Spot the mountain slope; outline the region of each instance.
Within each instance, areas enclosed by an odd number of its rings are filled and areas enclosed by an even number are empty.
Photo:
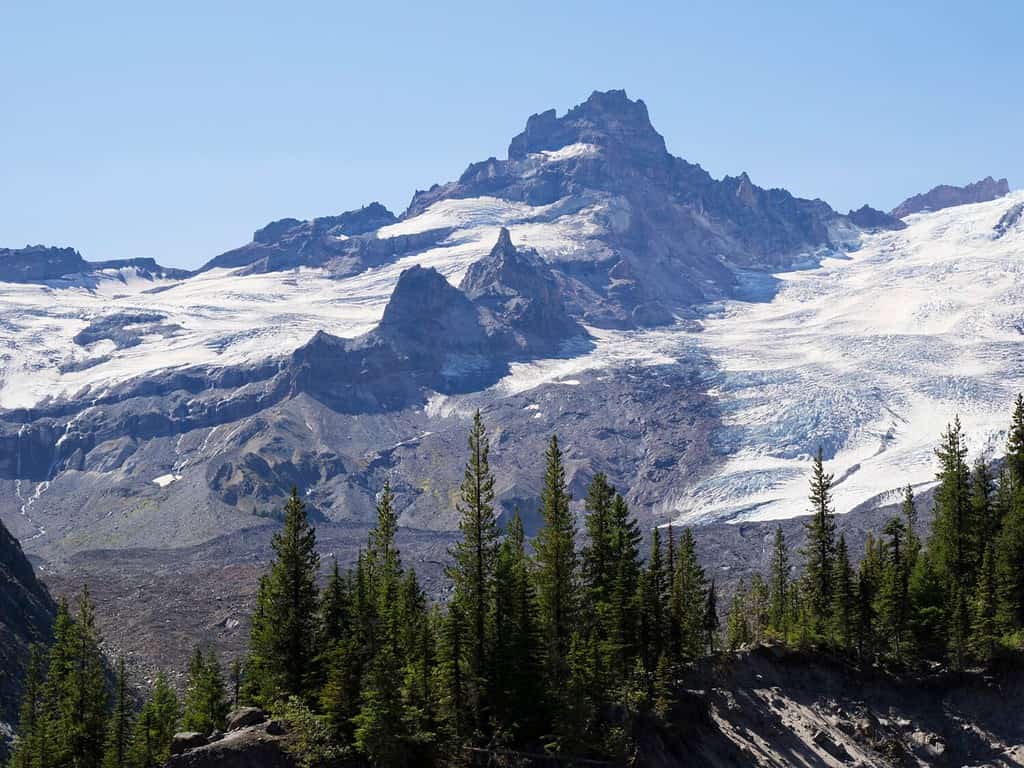
[[[17,718],[23,679],[31,645],[35,643],[45,643],[50,635],[56,607],[47,590],[36,577],[32,566],[25,557],[19,544],[4,525],[0,522],[0,725],[13,722]],[[0,756],[3,750],[3,734],[0,732]]]

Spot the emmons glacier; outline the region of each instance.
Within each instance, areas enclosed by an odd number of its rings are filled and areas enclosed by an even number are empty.
[[[1004,215],[1024,202],[1024,191],[994,201],[910,216],[905,230],[864,235],[860,248],[842,257],[825,259],[818,268],[752,278],[748,300],[724,302],[709,308],[702,333],[689,339],[707,350],[715,365],[709,388],[723,411],[723,429],[716,439],[728,457],[714,476],[681,493],[667,509],[685,521],[704,518],[765,519],[791,516],[805,509],[809,455],[820,445],[838,482],[834,496],[839,512],[892,493],[907,483],[920,488],[933,482],[936,468],[933,452],[942,429],[959,415],[973,456],[996,457],[1003,451],[1011,401],[1024,387],[1024,230],[1019,223],[1003,232],[998,226]]]

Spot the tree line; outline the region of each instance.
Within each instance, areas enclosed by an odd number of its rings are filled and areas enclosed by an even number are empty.
[[[108,683],[88,591],[83,592],[76,617],[61,602],[51,649],[32,651],[13,763],[14,768],[150,768],[166,759],[174,730],[212,731],[224,727],[228,710],[240,703],[260,706],[284,718],[298,735],[304,765],[409,766],[465,762],[466,748],[511,749],[627,760],[632,750],[632,726],[640,718],[671,719],[676,683],[689,664],[708,654],[767,641],[828,649],[867,663],[912,667],[935,661],[958,670],[1021,647],[1024,636],[1024,399],[1017,397],[1001,472],[980,460],[971,468],[958,419],[942,434],[931,534],[921,536],[913,490],[905,488],[901,511],[866,541],[864,557],[854,566],[844,537],[837,534],[832,501],[833,477],[824,471],[820,449],[813,464],[802,571],[795,569],[781,526],[777,529],[766,573],[739,581],[725,610],[718,606],[718,588],[699,563],[693,531],[670,526],[651,530],[647,543],[623,496],[600,472],[587,487],[580,537],[570,505],[562,447],[554,436],[547,447],[540,507],[542,526],[529,547],[518,511],[501,528],[496,503],[488,435],[478,412],[474,417],[457,505],[460,537],[449,554],[450,600],[433,604],[396,546],[398,511],[388,482],[378,495],[376,524],[352,568],[343,571],[332,561],[322,588],[315,533],[299,493],[293,489],[273,542],[274,560],[260,581],[246,660],[232,663],[226,676],[215,654],[197,648],[190,662],[183,703],[162,675],[138,712],[127,695],[123,660]]]

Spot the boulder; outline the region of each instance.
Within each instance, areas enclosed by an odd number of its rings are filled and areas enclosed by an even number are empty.
[[[230,731],[219,740],[173,755],[164,768],[296,768],[296,761],[286,748],[286,738],[280,734],[284,729],[266,722]]]
[[[173,736],[170,749],[172,755],[179,755],[189,750],[204,746],[208,743],[208,739],[204,734],[196,732],[179,732]]]
[[[231,732],[264,722],[266,720],[266,716],[262,709],[254,707],[243,707],[234,710],[228,714],[226,722],[226,731]]]

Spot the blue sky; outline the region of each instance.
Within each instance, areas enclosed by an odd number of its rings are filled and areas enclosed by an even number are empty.
[[[555,106],[561,113],[597,89],[620,88],[645,101],[671,152],[701,164],[717,177],[746,170],[761,186],[782,186],[801,196],[820,197],[842,210],[867,202],[885,208],[938,183],[963,183],[988,174],[1008,176],[1013,187],[1024,186],[1022,70],[1024,6],[1021,2],[925,3],[785,3],[672,2],[358,3],[161,3],[52,3],[0,1],[0,245],[71,244],[91,259],[151,256],[166,264],[191,267],[249,239],[253,230],[272,219],[333,214],[377,199],[399,212],[415,190],[456,177],[470,161],[501,155],[530,114]]]

